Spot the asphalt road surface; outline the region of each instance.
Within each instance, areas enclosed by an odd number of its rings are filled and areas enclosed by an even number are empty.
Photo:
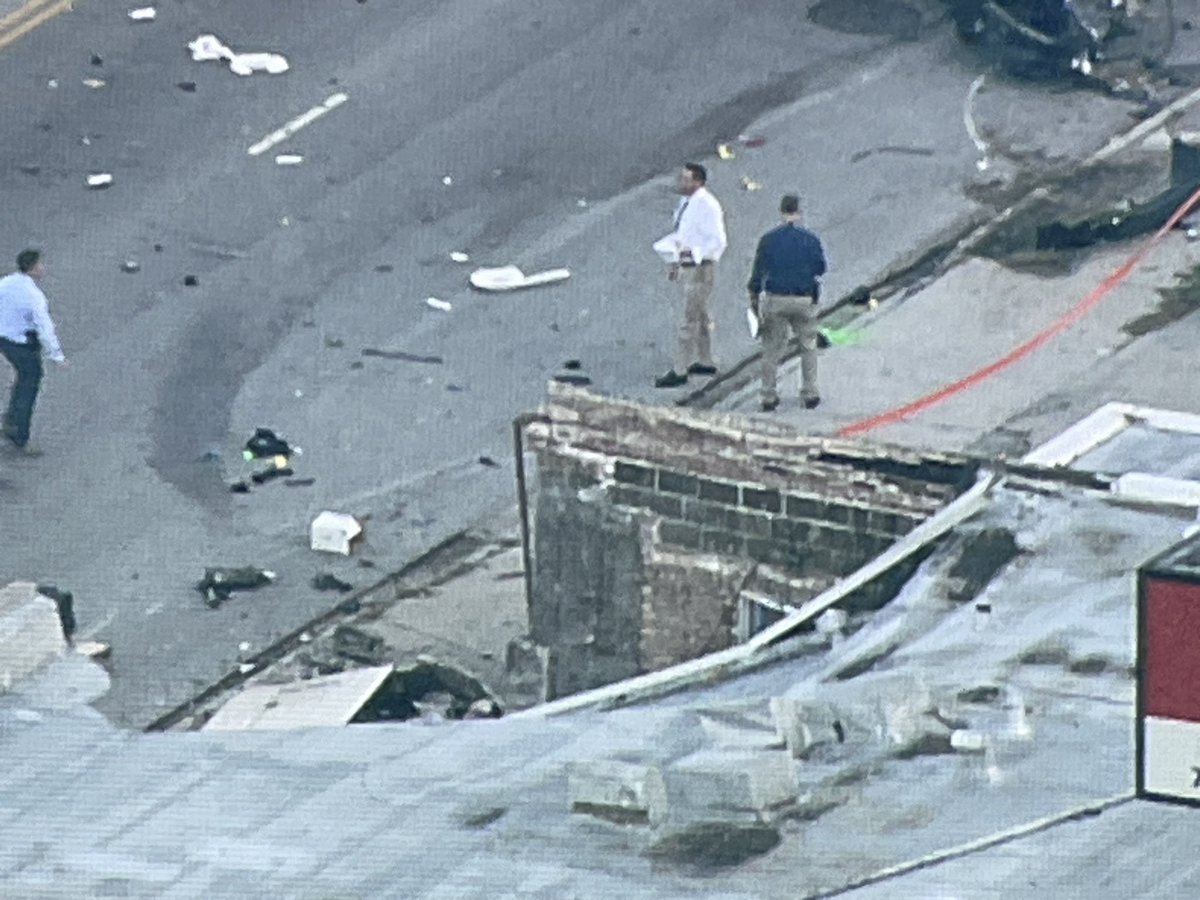
[[[793,0],[739,4],[702,0],[686,6],[651,0],[566,5],[535,0],[480,2],[166,2],[153,23],[131,23],[123,6],[80,0],[76,7],[0,51],[5,99],[0,147],[0,245],[7,259],[27,244],[44,248],[49,272],[45,285],[71,367],[50,370],[33,428],[44,458],[0,462],[0,579],[51,582],[75,591],[80,630],[113,643],[113,690],[98,705],[117,720],[142,725],[230,670],[242,641],[258,649],[336,601],[307,588],[311,573],[328,566],[362,584],[458,527],[514,504],[510,421],[542,400],[546,381],[567,357],[603,358],[610,391],[641,390],[666,359],[659,322],[645,319],[645,298],[603,292],[590,307],[566,309],[546,292],[502,298],[472,296],[450,250],[468,250],[475,264],[566,265],[600,283],[629,269],[600,246],[564,260],[549,253],[584,220],[617,234],[631,225],[604,211],[606,201],[657,177],[640,244],[665,232],[673,202],[666,182],[683,160],[700,157],[770,108],[853,81],[902,35],[841,33],[809,22]],[[312,488],[267,485],[247,496],[228,493],[227,482],[246,473],[238,451],[255,426],[277,427],[304,450],[296,475],[317,477]],[[364,551],[380,568],[316,558],[306,547],[307,522],[322,507],[371,516]],[[279,583],[209,611],[192,587],[205,565],[250,564],[280,571]],[[201,33],[213,33],[237,51],[279,51],[291,62],[289,72],[238,77],[219,62],[194,62],[185,45]],[[349,99],[266,153],[251,155],[250,146],[339,92]],[[425,363],[360,356],[365,347],[441,358]],[[111,172],[111,188],[89,191],[85,177]],[[276,152],[302,154],[298,166],[277,166]],[[426,306],[429,295],[453,301],[449,314]],[[820,134],[797,153],[821,152]]]

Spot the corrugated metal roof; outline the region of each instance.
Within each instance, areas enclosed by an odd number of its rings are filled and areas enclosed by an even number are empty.
[[[355,670],[288,684],[260,684],[247,687],[223,706],[205,726],[205,730],[288,730],[346,725],[380,688],[395,668],[390,665]]]

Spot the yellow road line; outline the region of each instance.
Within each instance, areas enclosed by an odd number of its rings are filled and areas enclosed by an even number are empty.
[[[25,5],[0,19],[0,48],[7,46],[28,32],[61,13],[72,8],[73,0],[31,0]]]

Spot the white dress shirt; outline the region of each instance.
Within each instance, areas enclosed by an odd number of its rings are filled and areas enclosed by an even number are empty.
[[[679,248],[689,248],[697,265],[705,260],[718,261],[728,246],[722,206],[706,187],[700,188],[682,200],[676,214],[677,225],[672,237]]]
[[[57,337],[54,325],[49,315],[47,299],[34,280],[27,274],[16,272],[0,279],[0,337],[22,344],[27,343],[27,332],[36,332],[45,353],[50,359],[61,362],[65,359]]]

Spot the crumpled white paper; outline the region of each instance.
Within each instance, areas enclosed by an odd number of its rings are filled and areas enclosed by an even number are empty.
[[[223,60],[228,61],[230,70],[240,76],[247,76],[256,71],[263,71],[269,74],[279,74],[288,70],[289,65],[285,57],[279,54],[262,52],[250,53],[236,53],[218,39],[215,35],[205,34],[199,36],[187,45],[194,61],[208,61]]]
[[[652,246],[654,251],[662,261],[668,264],[676,264],[680,262],[680,257],[678,243],[674,233],[657,240]]]

